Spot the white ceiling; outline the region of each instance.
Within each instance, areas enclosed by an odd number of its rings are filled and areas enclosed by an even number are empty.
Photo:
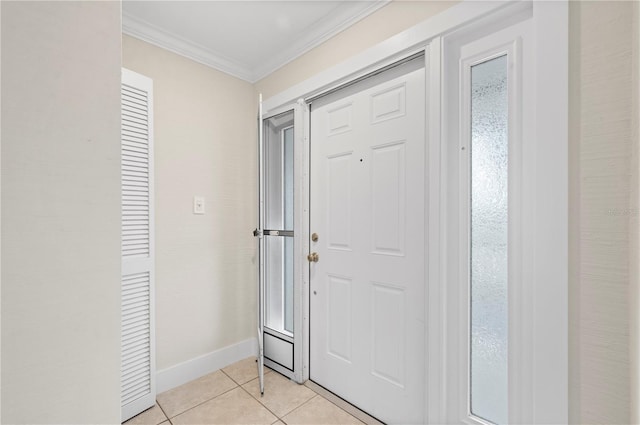
[[[253,1],[238,0],[232,1],[180,1],[148,0],[143,1],[123,0],[123,32],[197,61],[250,82],[259,80],[385,5],[391,0],[331,0],[311,1],[307,0],[271,1],[267,0]]]

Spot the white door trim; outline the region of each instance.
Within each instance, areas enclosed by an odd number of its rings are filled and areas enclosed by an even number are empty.
[[[459,282],[458,292],[451,292],[450,302],[459,304],[459,322],[456,327],[452,316],[450,332],[456,332],[461,336],[458,348],[460,361],[459,375],[459,415],[465,423],[478,424],[485,423],[471,414],[470,395],[471,380],[469,332],[470,320],[469,314],[470,298],[469,270],[470,258],[470,213],[471,177],[470,173],[471,107],[471,67],[503,55],[508,57],[508,152],[508,185],[509,189],[508,202],[508,315],[509,423],[522,423],[523,406],[530,398],[530,365],[521,352],[524,346],[528,348],[528,330],[523,321],[531,317],[531,298],[523,295],[522,239],[530,240],[529,233],[523,238],[523,229],[531,229],[523,224],[522,193],[530,194],[523,182],[524,169],[531,170],[531,157],[523,169],[522,150],[523,143],[521,115],[523,97],[522,40],[524,24],[520,23],[509,28],[501,30],[475,40],[463,48],[467,52],[452,60],[460,70],[460,76],[450,77],[452,85],[460,88],[458,109],[459,117],[452,116],[449,125],[458,126],[458,137],[451,135],[446,139],[451,143],[459,139],[459,155],[452,154],[448,160],[452,170],[458,168],[459,182],[458,208],[451,208],[457,212],[458,224],[452,222],[452,226],[459,226],[459,245],[450,247],[451,258],[459,258],[458,278],[450,278],[450,283]],[[451,310],[455,311],[456,305],[450,305]],[[533,264],[530,259],[525,265]],[[532,137],[526,136],[528,142]],[[453,212],[447,216],[454,217]]]
[[[533,249],[534,264],[532,282],[541,283],[532,286],[531,292],[533,306],[532,333],[532,423],[568,423],[568,182],[568,29],[569,13],[568,2],[558,2],[535,2],[533,11],[535,54],[534,62],[536,83],[534,89],[536,96],[534,118],[536,149],[534,156],[536,205],[532,215],[535,239]],[[536,162],[535,158],[546,158],[544,163]],[[543,346],[537,341],[548,341]]]
[[[528,0],[507,1],[509,0],[483,1],[466,0],[388,39],[369,48],[330,68],[267,99],[263,103],[265,113],[271,114],[272,110],[294,102],[301,98],[307,99],[365,75],[372,71],[393,63],[404,56],[421,50],[434,38],[448,33],[458,28],[501,10],[509,10],[511,14],[518,10],[525,10],[532,7],[532,2]]]
[[[442,88],[442,37],[436,37],[430,44],[426,61],[428,71],[427,92],[427,162],[425,192],[426,228],[427,284],[426,292],[427,321],[425,341],[427,345],[427,364],[425,370],[425,387],[426,393],[425,418],[429,424],[441,424],[446,422],[446,352],[445,347],[446,321],[444,317],[446,313],[446,294],[440,282],[446,278],[446,255],[441,255],[441,249],[445,247],[446,235],[443,220],[446,215],[446,203],[444,199],[446,192],[446,178],[441,178],[446,172],[446,159],[441,144],[442,100],[441,96]]]
[[[522,324],[529,336],[532,351],[527,361],[530,379],[530,394],[521,394],[522,421],[533,423],[566,423],[568,419],[568,3],[563,0],[551,2],[514,1],[477,2],[465,1],[294,86],[264,101],[266,113],[302,98],[309,98],[346,83],[392,63],[428,45],[427,62],[429,66],[427,133],[429,170],[425,186],[428,212],[427,262],[428,266],[428,318],[425,416],[430,423],[443,423],[453,419],[451,389],[447,379],[452,366],[458,360],[448,361],[445,340],[447,330],[446,294],[441,285],[447,278],[446,198],[447,156],[442,133],[442,60],[444,47],[441,38],[462,27],[490,16],[512,16],[523,12],[532,14],[532,31],[535,83],[534,133],[535,147],[531,158],[536,178],[534,210],[529,214],[533,238],[531,250],[533,259],[528,281],[535,282],[529,294],[533,310],[532,319]],[[304,327],[304,379],[308,378],[308,320]],[[308,275],[303,282],[307,298],[304,302],[304,319],[308,318]],[[305,114],[305,145],[308,149],[308,114]],[[308,169],[305,173],[303,187],[308,190]],[[302,199],[308,208],[308,193]],[[308,223],[303,238],[308,239]],[[541,164],[536,158],[545,158]]]

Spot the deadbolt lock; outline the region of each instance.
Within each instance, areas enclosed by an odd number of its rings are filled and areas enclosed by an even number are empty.
[[[319,258],[318,254],[315,252],[308,254],[307,258],[309,262],[318,262]]]
[[[314,242],[317,242],[318,240],[318,235],[317,233],[313,233],[311,236],[311,240]]]

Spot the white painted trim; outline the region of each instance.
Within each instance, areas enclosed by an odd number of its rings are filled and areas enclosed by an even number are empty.
[[[308,191],[305,186],[306,159],[304,121],[306,106],[303,102],[297,102],[294,107],[294,176],[295,180],[294,187],[294,270],[294,354],[294,380],[300,384],[305,381],[305,349],[304,338],[307,334],[306,325],[307,321],[305,315],[305,296],[308,300],[308,292],[305,283],[305,277],[308,273],[309,268],[306,259],[306,255],[309,251],[309,232],[307,220],[308,212],[305,201],[305,195]]]
[[[172,32],[167,31],[144,20],[136,17],[124,11],[122,15],[122,29],[123,33],[142,40],[233,76],[249,82],[254,83],[301,56],[388,4],[389,0],[372,0],[364,5],[353,2],[350,8],[332,16],[322,21],[316,30],[313,25],[302,35],[288,45],[285,49],[271,57],[269,61],[262,64],[256,68],[182,37]]]
[[[157,392],[162,393],[232,364],[251,356],[256,356],[258,348],[257,338],[250,338],[245,340],[184,362],[178,364],[162,370],[158,371],[156,375],[157,385]]]
[[[236,77],[247,81],[252,82],[252,73],[246,66],[218,52],[213,52],[205,47],[192,42],[170,32],[164,30],[150,23],[123,12],[122,21],[122,32],[127,35],[134,37],[195,61]]]
[[[567,423],[568,419],[568,250],[568,4],[560,2],[532,2],[530,12],[529,37],[519,50],[517,41],[514,51],[518,61],[528,60],[521,68],[527,76],[521,86],[528,110],[521,109],[522,134],[514,134],[515,139],[522,137],[521,153],[510,150],[510,161],[522,162],[522,174],[509,175],[509,185],[521,188],[521,199],[512,198],[510,188],[510,249],[509,280],[517,284],[509,287],[509,423]],[[468,218],[457,219],[458,211],[467,211],[468,196],[456,189],[466,181],[468,166],[460,156],[459,139],[465,140],[464,130],[468,129],[468,124],[457,125],[458,116],[456,102],[465,100],[458,91],[457,70],[461,63],[460,56],[446,58],[445,78],[451,81],[442,97],[443,111],[453,122],[443,124],[442,149],[448,153],[442,165],[448,165],[449,171],[440,173],[448,182],[456,199],[449,197],[447,204],[450,212],[441,217],[448,236],[443,241],[443,251],[449,258],[449,264],[440,280],[447,283],[446,310],[442,319],[447,321],[447,339],[443,367],[448,377],[443,389],[447,411],[444,422],[483,423],[475,418],[470,418],[467,402],[468,371],[466,367],[468,350],[467,278]],[[500,46],[500,25],[510,22],[506,16],[494,27],[488,19],[478,27],[487,24],[486,43],[473,52],[462,53],[462,59],[487,50],[488,45]],[[462,45],[468,45],[483,38],[465,30]],[[445,38],[444,51],[455,51],[456,35]],[[521,231],[522,246],[512,246],[512,233]],[[504,30],[505,41],[518,38]],[[511,212],[516,212],[515,221],[511,223]]]
[[[426,399],[424,417],[427,423],[434,424],[445,423],[446,406],[445,402],[446,370],[443,366],[446,361],[445,329],[446,322],[443,318],[446,301],[446,293],[441,286],[446,270],[446,256],[440,254],[445,245],[446,235],[444,223],[446,216],[445,185],[447,180],[440,177],[446,173],[446,164],[441,147],[441,130],[442,110],[441,106],[442,54],[442,40],[438,36],[430,43],[425,65],[428,76],[427,85],[427,105],[426,112],[427,136],[426,163],[425,206],[427,214],[425,261],[427,265],[427,288],[426,292],[427,322],[425,339],[427,346],[426,354],[427,360],[425,381]]]
[[[264,394],[264,343],[265,303],[264,299],[265,277],[265,241],[263,235],[258,235],[258,254],[257,311],[258,329],[257,327],[258,359],[258,377],[261,394]],[[265,209],[264,146],[264,129],[263,108],[262,93],[259,94],[258,115],[258,205],[258,228],[261,233],[264,229],[265,221]]]
[[[303,131],[303,161],[302,168],[303,172],[302,185],[302,195],[303,213],[302,228],[305,252],[310,252],[310,189],[310,125],[311,111],[308,104],[302,99],[297,100],[301,106],[303,118],[301,122]],[[302,346],[302,378],[303,382],[309,380],[310,372],[310,269],[308,264],[303,273],[302,281],[303,285],[302,298],[302,314],[303,324],[301,328],[303,333]]]
[[[523,189],[522,182],[522,126],[520,116],[522,109],[523,92],[521,87],[522,77],[522,35],[525,31],[523,23],[486,36],[474,43],[471,49],[463,47],[460,62],[460,73],[459,138],[460,147],[459,164],[459,211],[460,215],[459,270],[460,293],[457,300],[460,304],[460,321],[457,332],[465,336],[460,342],[461,369],[464,373],[460,383],[459,415],[466,424],[486,424],[489,423],[471,413],[470,392],[471,388],[470,351],[471,319],[469,315],[471,300],[470,262],[471,176],[471,68],[475,65],[486,62],[501,56],[507,56],[508,106],[508,225],[508,355],[508,423],[521,423],[521,393],[526,385],[520,378],[522,369],[527,367],[522,362],[522,345],[526,338],[522,336],[525,332],[522,315],[530,309],[522,307],[527,301],[522,299],[522,214],[521,201]]]
[[[532,319],[532,402],[531,423],[568,423],[568,202],[569,198],[568,187],[568,44],[569,5],[567,1],[552,2],[534,2],[535,88],[534,135],[535,145],[534,162],[535,172],[534,188],[536,203],[532,213],[534,227],[532,282],[546,282],[546,285],[532,285],[531,295],[534,315]],[[535,159],[544,157],[544,163]]]
[[[339,14],[331,17],[327,30],[320,32],[311,30],[311,32],[297,40],[293,41],[291,45],[280,53],[273,56],[272,59],[252,71],[252,83],[259,81],[275,71],[305,54],[326,41],[388,4],[392,0],[373,0],[360,11],[355,14],[350,10],[346,10]],[[357,2],[352,2],[353,7],[357,6],[361,7]]]
[[[507,6],[524,7],[530,2],[524,1],[515,1],[499,0],[490,2],[464,1],[358,54],[268,99],[264,103],[265,112],[293,102],[297,99],[310,97],[331,87],[337,86],[354,79],[369,72],[394,62],[409,52],[425,47],[433,38],[455,30],[461,26],[476,20]]]

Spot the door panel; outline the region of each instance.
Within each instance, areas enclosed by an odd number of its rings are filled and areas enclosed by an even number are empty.
[[[300,261],[296,261],[295,255],[300,249],[298,200],[301,188],[295,177],[300,174],[301,165],[299,159],[301,148],[297,147],[301,141],[301,131],[295,129],[294,122],[300,119],[301,112],[296,104],[290,109],[274,115],[268,115],[262,119],[262,150],[260,173],[260,204],[263,211],[263,219],[259,233],[262,253],[261,291],[260,305],[264,321],[259,333],[264,343],[264,364],[297,381],[301,381],[302,373],[300,324],[297,324],[296,315],[301,313],[299,304],[301,280]]]
[[[425,121],[425,82],[424,57],[410,62],[312,103],[311,122],[311,168],[310,231],[320,235],[310,250],[318,253],[318,262],[311,263],[310,338],[310,375],[311,379],[381,420],[389,422],[422,423],[424,413],[424,361],[425,211],[424,207]]]
[[[156,389],[155,350],[154,244],[153,121],[153,83],[151,79],[123,68],[121,95],[122,132],[121,139],[121,325],[121,417],[124,421],[155,405]]]

